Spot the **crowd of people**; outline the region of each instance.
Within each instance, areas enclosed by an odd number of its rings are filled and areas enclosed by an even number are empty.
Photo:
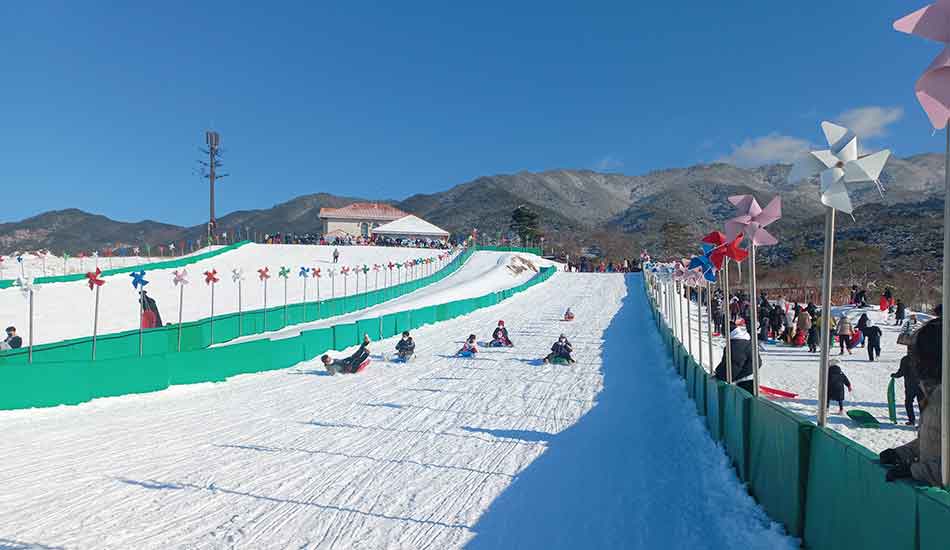
[[[407,238],[396,238],[385,236],[377,236],[367,237],[346,235],[329,237],[311,233],[300,234],[279,232],[274,234],[264,234],[262,238],[262,244],[296,244],[342,246],[377,246],[440,249],[448,249],[457,244],[454,240],[446,240],[422,238],[411,239]]]
[[[566,271],[572,272],[595,273],[623,273],[638,272],[641,270],[639,261],[630,259],[624,259],[616,261],[610,260],[597,260],[584,257],[579,258],[581,259],[575,260],[565,259]]]
[[[906,478],[936,486],[941,484],[940,459],[940,428],[942,369],[942,309],[939,305],[932,310],[933,318],[921,323],[916,313],[909,313],[902,300],[895,300],[891,288],[884,288],[877,306],[894,325],[900,327],[897,343],[907,348],[898,370],[889,376],[904,380],[904,402],[908,427],[918,425],[918,436],[908,444],[880,452],[880,462],[888,468],[887,481]],[[808,346],[809,352],[817,352],[822,346],[819,334],[827,316],[813,303],[789,303],[782,297],[771,301],[764,291],[755,304],[741,291],[732,294],[728,300],[718,288],[711,296],[712,315],[716,333],[720,334],[728,327],[733,382],[751,393],[753,389],[752,355],[760,350],[753,349],[748,330],[751,308],[757,307],[759,349],[766,343],[780,343],[787,346]],[[827,345],[840,356],[853,353],[855,347],[865,347],[871,363],[880,357],[882,331],[867,314],[870,307],[865,290],[855,287],[851,291],[852,312],[858,317],[855,324],[846,312],[836,317],[829,315],[827,322],[831,323]],[[843,370],[841,361],[835,356],[829,360],[827,394],[828,404],[837,404],[837,414],[844,414],[846,392],[853,392],[853,385]],[[725,354],[715,370],[715,377],[723,380],[727,378]],[[704,290],[690,289],[688,298],[697,301],[705,299]],[[918,417],[915,405],[921,410]]]

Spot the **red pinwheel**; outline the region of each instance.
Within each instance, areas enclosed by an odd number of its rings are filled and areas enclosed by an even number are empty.
[[[269,272],[269,268],[268,267],[264,267],[259,269],[258,268],[259,278],[262,282],[270,278]]]
[[[206,284],[210,285],[219,282],[219,278],[217,276],[217,272],[214,268],[212,270],[204,272],[205,280]]]
[[[87,272],[86,275],[87,283],[90,289],[93,290],[97,287],[101,287],[105,283],[104,279],[100,278],[102,272],[100,268],[96,268],[95,272]]]
[[[748,251],[739,246],[744,237],[742,233],[738,234],[735,239],[731,241],[727,241],[725,236],[720,231],[714,231],[702,239],[702,242],[713,246],[714,247],[709,253],[710,260],[717,270],[721,269],[726,258],[739,262],[745,260],[748,255]]]
[[[315,267],[311,269],[311,276],[314,278],[320,278],[321,276],[321,269],[317,267]]]
[[[387,267],[390,271],[394,269],[395,266],[393,262],[389,262]]]

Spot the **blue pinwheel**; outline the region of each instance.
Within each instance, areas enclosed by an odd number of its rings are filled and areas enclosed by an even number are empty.
[[[138,272],[132,272],[129,274],[132,279],[132,286],[136,289],[143,290],[145,286],[150,283],[145,279],[146,270],[142,270]]]
[[[310,269],[302,266],[299,271],[298,276],[304,278],[308,277],[310,272]]]
[[[691,260],[688,266],[688,269],[699,269],[702,271],[704,279],[709,282],[714,283],[717,281],[716,269],[712,262],[710,255],[716,247],[714,245],[705,243],[701,246],[703,254],[700,256],[694,256]]]

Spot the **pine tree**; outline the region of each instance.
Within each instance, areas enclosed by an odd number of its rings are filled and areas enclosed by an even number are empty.
[[[520,239],[523,247],[527,247],[529,243],[535,242],[540,235],[538,214],[522,204],[512,212],[510,228]]]

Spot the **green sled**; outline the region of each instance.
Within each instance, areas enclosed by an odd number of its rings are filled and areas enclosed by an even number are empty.
[[[560,365],[570,365],[569,361],[565,358],[561,357],[554,357],[550,362],[551,364]]]
[[[879,422],[876,418],[866,411],[860,410],[850,410],[846,413],[851,419],[861,427],[876,428],[880,426]]]
[[[895,388],[895,379],[892,378],[889,383],[887,390],[887,394],[888,412],[890,421],[895,424],[897,423],[896,403]]]

